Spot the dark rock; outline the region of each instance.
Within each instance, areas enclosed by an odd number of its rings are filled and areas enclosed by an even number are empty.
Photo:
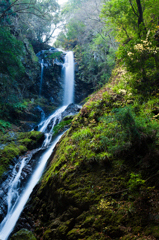
[[[79,103],[85,99],[86,97],[92,93],[93,93],[94,89],[93,88],[93,83],[87,83],[87,82],[80,79],[79,74],[78,64],[76,62],[75,64],[75,103]]]
[[[51,47],[51,46],[45,43],[30,39],[31,43],[33,47],[34,51],[36,54],[43,49],[48,50],[53,47]]]
[[[69,105],[62,114],[62,118],[64,118],[69,115],[74,115],[78,112],[80,111],[81,107],[80,106],[73,103],[71,104],[69,104]]]

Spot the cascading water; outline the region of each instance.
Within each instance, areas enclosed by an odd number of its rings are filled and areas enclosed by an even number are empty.
[[[41,74],[40,83],[39,96],[41,96],[42,86],[43,81],[43,77],[44,63],[44,59],[42,59],[41,62]]]
[[[71,51],[67,53],[65,57],[64,71],[65,71],[65,79],[64,96],[63,105],[67,105],[74,102],[74,59],[73,52]]]
[[[1,224],[0,237],[1,240],[6,240],[9,236],[13,229],[23,209],[33,189],[38,182],[42,174],[48,159],[50,156],[56,144],[59,140],[62,134],[56,138],[51,145],[47,150],[41,157],[37,167],[33,173],[31,178],[24,190],[20,196],[17,201],[17,203],[8,213],[4,219]]]
[[[45,139],[42,145],[42,147],[29,152],[27,156],[19,157],[18,162],[13,169],[12,177],[8,177],[6,180],[8,187],[7,193],[4,199],[7,204],[7,213],[0,225],[0,240],[7,240],[12,231],[31,193],[33,189],[39,180],[43,172],[47,162],[56,144],[59,140],[62,135],[58,136],[51,144],[52,132],[55,125],[61,121],[63,117],[62,113],[64,112],[67,107],[67,105],[73,102],[74,94],[74,69],[73,52],[69,52],[66,54],[65,69],[65,79],[64,102],[64,106],[55,111],[51,116],[41,122],[38,127],[38,130],[45,133]],[[22,191],[20,187],[22,181],[25,174],[22,175],[22,172],[25,167],[31,160],[35,153],[40,152],[38,151],[46,149],[42,156],[41,156],[35,169],[32,173],[32,175],[27,185],[26,185]],[[43,74],[43,69],[44,63],[42,60],[41,65],[41,78],[40,93],[41,95],[41,90]]]
[[[41,115],[41,121],[44,121],[45,117],[45,114],[43,110],[40,106],[35,107],[40,111]]]

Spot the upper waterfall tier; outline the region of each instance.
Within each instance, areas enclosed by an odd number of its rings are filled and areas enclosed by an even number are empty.
[[[64,77],[65,75],[64,90],[64,96],[63,105],[67,105],[71,103],[74,103],[74,58],[73,53],[74,52],[70,51],[66,54],[65,58],[64,71],[65,69]]]

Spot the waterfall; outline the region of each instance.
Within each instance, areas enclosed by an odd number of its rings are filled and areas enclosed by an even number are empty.
[[[56,138],[53,142],[52,144],[47,150],[41,157],[37,167],[34,171],[30,180],[24,190],[20,196],[16,205],[8,213],[2,222],[0,226],[0,239],[2,240],[6,240],[9,236],[13,229],[23,209],[33,189],[40,179],[41,176],[44,170],[46,164],[56,144],[59,140],[62,134]]]
[[[42,87],[43,77],[44,63],[44,59],[42,59],[41,62],[41,74],[40,83],[39,96],[41,96]]]
[[[54,126],[60,122],[64,116],[63,113],[66,109],[68,104],[73,103],[74,93],[74,67],[73,52],[67,52],[65,60],[65,76],[66,74],[65,80],[64,101],[64,105],[60,108],[56,110],[53,114],[46,119],[41,121],[41,122],[38,126],[38,130],[45,133],[45,139],[41,147],[37,149],[30,151],[25,156],[19,157],[18,161],[13,169],[12,176],[8,176],[8,177],[3,184],[8,184],[7,193],[3,200],[7,203],[7,213],[3,220],[0,224],[0,240],[7,240],[9,236],[13,230],[16,223],[33,189],[41,177],[44,170],[47,162],[56,144],[59,140],[62,134],[56,138],[53,142],[51,142],[52,138],[52,133]],[[36,153],[42,150],[46,150],[41,156],[38,161],[36,168],[32,171],[32,175],[29,181],[22,191],[20,187],[22,181],[24,178],[24,172],[22,175],[23,168],[28,165]],[[42,59],[41,66],[41,70],[40,95],[41,95],[44,62]]]
[[[12,177],[6,180],[6,184],[8,184],[8,191],[6,199],[8,209],[7,214],[3,220],[0,225],[0,240],[6,240],[12,231],[31,193],[33,189],[39,180],[42,174],[46,164],[55,146],[59,139],[62,134],[57,137],[51,144],[52,136],[53,127],[62,120],[62,114],[67,106],[63,106],[55,111],[52,115],[45,120],[40,123],[38,127],[38,130],[45,133],[45,139],[43,143],[41,148],[36,149],[30,152],[27,157],[20,157],[18,162],[15,166],[13,170]],[[27,185],[22,192],[19,186],[20,186],[23,179],[22,170],[29,162],[32,158],[35,153],[44,149],[47,148],[43,154],[38,161],[38,165],[34,171],[32,172],[32,176]],[[16,171],[18,167],[18,172]]]
[[[65,74],[64,77],[65,75],[64,80],[65,78],[64,87],[64,96],[63,105],[67,105],[74,102],[74,58],[73,53],[74,52],[70,51],[66,54],[65,59],[64,70]]]

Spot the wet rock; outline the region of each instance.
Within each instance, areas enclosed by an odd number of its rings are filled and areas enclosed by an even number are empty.
[[[36,240],[36,239],[33,233],[30,231],[26,229],[22,229],[13,235],[12,236],[10,239],[13,240]]]
[[[73,103],[71,104],[69,104],[69,105],[62,114],[62,118],[64,118],[69,115],[70,117],[70,115],[74,115],[78,112],[80,111],[81,107],[80,106]]]
[[[84,81],[79,78],[79,72],[78,65],[79,64],[75,63],[75,103],[79,103],[85,99],[86,97],[92,93],[93,93],[94,89],[93,88],[93,83],[88,83]]]
[[[45,43],[37,41],[34,39],[35,40],[30,39],[31,43],[33,47],[34,51],[36,54],[43,49],[48,50],[52,47],[51,46]]]
[[[4,198],[0,198],[1,203],[0,210],[0,222],[3,220],[7,212],[7,206],[5,200],[6,200],[4,194],[2,197]]]

